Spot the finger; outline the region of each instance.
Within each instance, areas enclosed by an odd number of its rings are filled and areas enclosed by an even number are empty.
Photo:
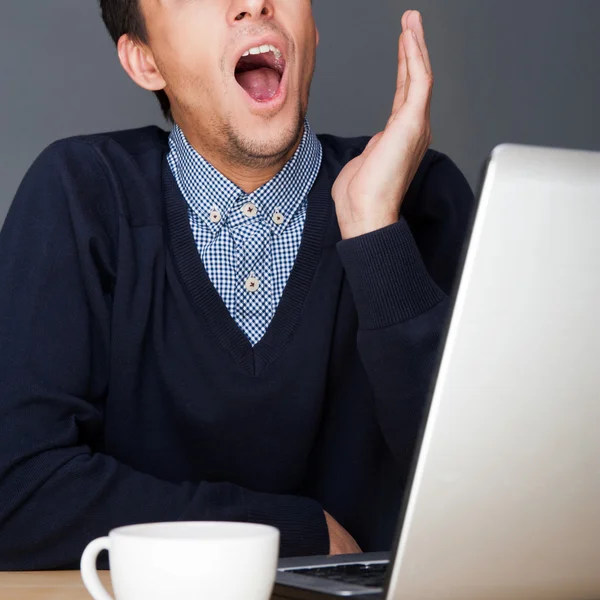
[[[416,11],[412,11],[406,16],[407,29],[412,29],[416,33],[419,45],[423,55],[426,67],[428,72],[432,73],[431,63],[428,48],[426,42],[422,16],[420,12]]]
[[[405,11],[402,17],[402,31],[405,31],[409,29],[409,25],[408,20],[410,16],[413,11],[412,10],[408,10],[406,11]]]
[[[408,89],[410,85],[408,70],[407,60],[404,46],[403,37],[406,33],[402,33],[399,39],[398,62],[398,72],[396,90],[392,111],[392,117],[406,101]]]
[[[420,48],[415,33],[410,31],[403,37],[410,81],[406,103],[426,109],[430,100],[432,87],[432,76],[427,70],[424,57]]]

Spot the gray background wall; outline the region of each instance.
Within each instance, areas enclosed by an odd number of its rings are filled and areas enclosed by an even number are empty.
[[[386,123],[395,86],[397,39],[401,14],[406,8],[417,8],[423,12],[436,80],[433,108],[434,148],[449,153],[475,187],[483,159],[496,144],[506,141],[600,150],[600,69],[600,0],[413,0],[324,0],[315,3],[316,18],[322,36],[309,116],[315,130],[343,135],[373,134]],[[153,96],[136,88],[118,66],[115,50],[102,25],[95,0],[2,0],[0,11],[0,129],[3,143],[0,164],[0,225],[21,179],[38,153],[53,140],[75,134],[141,126],[152,123],[165,126]]]

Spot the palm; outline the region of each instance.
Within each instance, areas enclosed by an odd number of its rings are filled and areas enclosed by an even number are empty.
[[[366,228],[371,230],[397,220],[401,202],[431,141],[430,124],[430,107],[432,83],[431,67],[424,39],[423,28],[417,11],[408,11],[402,18],[403,31],[399,41],[397,86],[391,115],[384,130],[373,137],[361,155],[349,162],[339,174],[332,191],[339,223],[344,237],[359,235]],[[418,43],[408,38],[410,29],[416,33]]]

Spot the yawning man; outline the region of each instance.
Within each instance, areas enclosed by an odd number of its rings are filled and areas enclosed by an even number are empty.
[[[372,137],[347,138],[315,134],[305,119],[319,38],[309,0],[100,0],[103,19],[117,46],[121,65],[137,85],[156,94],[173,131],[152,127],[56,141],[40,155],[22,182],[0,236],[0,569],[75,568],[86,543],[118,526],[144,522],[187,520],[230,520],[270,524],[281,529],[281,556],[388,550],[448,314],[448,302],[473,206],[473,195],[463,175],[448,157],[431,149],[430,111],[433,77],[419,12],[404,13],[398,49],[398,81],[391,114],[383,131]]]

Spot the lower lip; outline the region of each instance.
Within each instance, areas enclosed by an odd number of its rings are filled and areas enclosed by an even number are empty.
[[[287,66],[286,66],[276,94],[269,100],[258,101],[254,99],[236,82],[237,86],[242,94],[255,112],[271,112],[282,107],[286,100],[287,96],[288,70]]]

